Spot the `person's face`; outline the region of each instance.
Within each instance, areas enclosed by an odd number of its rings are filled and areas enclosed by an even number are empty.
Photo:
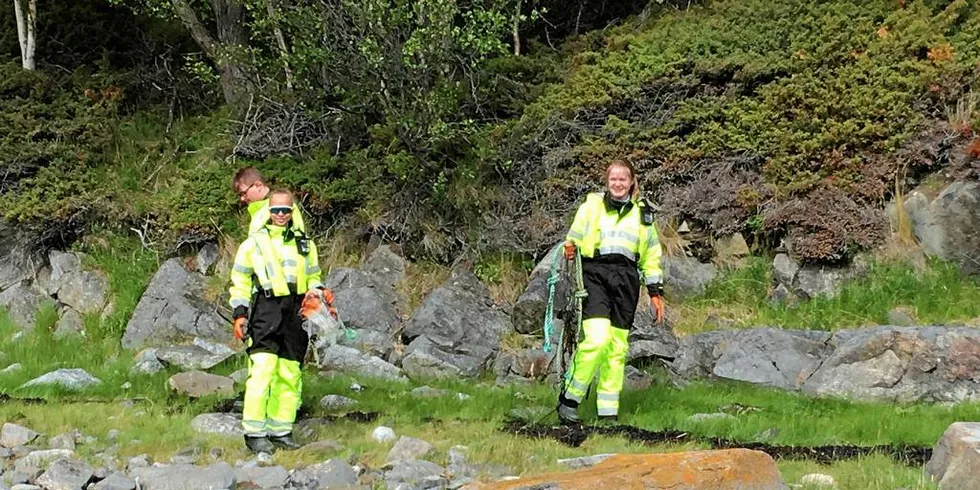
[[[268,191],[266,185],[260,181],[256,181],[249,185],[245,185],[243,184],[238,186],[237,191],[239,198],[242,203],[249,204],[264,199]]]
[[[277,226],[284,226],[291,220],[292,206],[292,200],[288,195],[276,194],[270,198],[270,202],[269,206],[270,212],[270,221]]]
[[[607,188],[613,198],[618,200],[622,200],[626,198],[633,183],[628,169],[618,165],[611,168],[608,173],[607,182]]]

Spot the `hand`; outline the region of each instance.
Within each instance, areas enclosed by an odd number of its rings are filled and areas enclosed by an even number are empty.
[[[651,296],[650,300],[656,316],[656,324],[663,324],[664,314],[664,309],[663,298],[658,295],[654,296]]]
[[[335,320],[338,319],[338,312],[336,308],[332,305],[331,304],[328,308],[329,313]]]
[[[247,321],[246,317],[242,316],[234,319],[234,337],[240,341],[244,341],[245,337],[245,328]]]
[[[568,241],[564,243],[564,255],[566,259],[571,260],[575,258],[575,243]]]
[[[330,289],[326,288],[325,287],[322,291],[323,297],[326,304],[331,306],[335,304],[334,303],[335,298],[333,293]]]
[[[315,300],[319,299],[320,295],[318,289],[310,289],[305,292],[304,298],[304,303]]]

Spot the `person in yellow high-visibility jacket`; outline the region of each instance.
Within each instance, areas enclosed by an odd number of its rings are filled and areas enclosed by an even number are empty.
[[[291,438],[293,425],[301,400],[302,378],[301,370],[309,339],[300,316],[300,307],[305,297],[317,295],[316,289],[323,289],[316,245],[301,231],[293,228],[293,198],[287,191],[271,192],[269,203],[269,218],[265,225],[255,231],[239,246],[231,273],[230,304],[233,309],[235,338],[246,342],[249,359],[249,369],[244,398],[243,419],[246,446],[253,452],[272,452],[277,449],[295,449],[299,447]]]
[[[646,201],[637,199],[635,171],[628,163],[616,159],[606,169],[606,192],[589,194],[578,210],[566,238],[564,249],[566,258],[573,259],[577,247],[582,257],[582,272],[584,285],[588,294],[583,305],[582,339],[579,343],[558,400],[558,415],[563,422],[579,422],[578,408],[597,372],[597,409],[599,417],[615,419],[618,414],[628,348],[628,334],[633,325],[639,297],[641,272],[658,322],[663,318],[663,281],[661,263],[662,253],[652,209]]]
[[[246,204],[250,217],[249,234],[262,228],[269,221],[269,197],[270,189],[259,170],[254,167],[243,167],[238,170],[233,177],[233,187],[238,196],[241,203]],[[299,209],[294,202],[292,216],[292,226],[294,230],[306,231],[304,221]]]

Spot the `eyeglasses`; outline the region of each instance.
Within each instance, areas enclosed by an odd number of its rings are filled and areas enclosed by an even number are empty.
[[[243,190],[238,191],[238,195],[240,196],[244,196],[251,188],[258,184],[258,180],[254,182]]]
[[[291,214],[292,208],[288,206],[275,206],[270,208],[270,213],[274,215],[282,215]]]

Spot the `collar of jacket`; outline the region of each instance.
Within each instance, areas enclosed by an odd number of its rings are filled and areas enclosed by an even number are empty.
[[[607,212],[615,210],[621,215],[628,213],[632,208],[634,204],[632,198],[623,202],[614,200],[607,190],[603,195],[603,201]]]
[[[247,205],[247,209],[249,213],[250,217],[255,216],[256,212],[269,203],[269,198],[252,202]]]

